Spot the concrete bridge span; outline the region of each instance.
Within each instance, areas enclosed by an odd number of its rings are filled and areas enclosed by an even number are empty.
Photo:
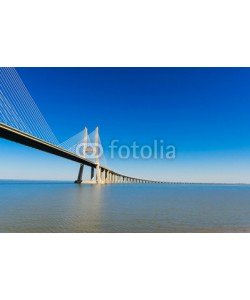
[[[85,183],[98,183],[96,184],[119,183],[163,183],[163,182],[147,180],[140,178],[136,178],[132,177],[122,174],[93,162],[85,158],[75,154],[60,147],[47,142],[31,135],[9,126],[2,123],[0,123],[0,137],[35,149],[55,155],[75,162],[80,163],[80,167],[77,179],[75,182],[79,184],[84,182],[82,181],[83,175],[84,166],[87,166],[91,168],[91,173],[90,180]]]

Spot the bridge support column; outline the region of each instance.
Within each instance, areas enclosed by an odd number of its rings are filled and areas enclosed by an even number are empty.
[[[103,183],[104,181],[104,169],[100,168],[100,183]]]
[[[90,177],[91,181],[94,179],[94,170],[95,172],[94,167],[91,167],[91,177],[90,175],[91,179]]]
[[[105,172],[105,184],[109,183],[108,182],[108,170],[103,171]]]
[[[96,166],[96,182],[97,184],[101,183],[101,172],[99,164]]]
[[[106,173],[105,169],[102,169],[102,183],[105,184],[106,174]]]
[[[80,184],[82,183],[82,179],[84,166],[85,165],[81,164],[80,167],[77,180],[76,179],[75,183]]]

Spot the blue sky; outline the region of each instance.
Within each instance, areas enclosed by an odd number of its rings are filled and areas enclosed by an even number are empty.
[[[110,166],[128,175],[163,180],[171,180],[209,182],[250,182],[250,68],[245,68],[16,68],[19,74],[53,131],[61,142],[88,126],[90,132],[99,125],[102,142],[106,152],[112,139],[119,139],[121,144],[130,145],[134,140],[140,145],[153,143],[154,139],[163,140],[166,145],[170,144],[175,145],[177,151],[176,160],[123,160],[117,159],[108,161]],[[75,163],[6,141],[0,140],[1,153],[0,158],[0,178],[75,179],[79,167]]]

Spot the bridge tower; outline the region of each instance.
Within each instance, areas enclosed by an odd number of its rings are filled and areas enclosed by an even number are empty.
[[[99,129],[100,128],[96,127],[95,132],[95,148],[96,164],[96,183],[101,183],[101,173],[99,161],[99,150],[100,152],[99,145]]]
[[[83,138],[82,153],[82,157],[85,158],[86,149],[88,141],[88,131],[86,127],[85,126],[83,133]],[[80,184],[82,183],[82,179],[84,167],[83,163],[82,165],[81,163],[80,167],[77,180],[76,179],[75,183]]]

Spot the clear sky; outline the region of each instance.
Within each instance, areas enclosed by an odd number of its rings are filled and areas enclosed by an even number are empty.
[[[154,140],[164,140],[165,145],[175,145],[176,151],[176,160],[148,160],[118,159],[110,160],[106,154],[109,166],[129,175],[154,179],[175,181],[214,182],[250,182],[250,68],[245,68],[16,68],[19,74],[58,139],[62,142],[87,126],[90,132],[99,126],[100,134],[105,151],[108,152],[108,146],[112,139],[120,139],[119,144],[131,145],[134,140],[140,145],[152,145]],[[78,170],[78,164],[7,141],[0,140],[0,178],[70,179],[74,181]]]

